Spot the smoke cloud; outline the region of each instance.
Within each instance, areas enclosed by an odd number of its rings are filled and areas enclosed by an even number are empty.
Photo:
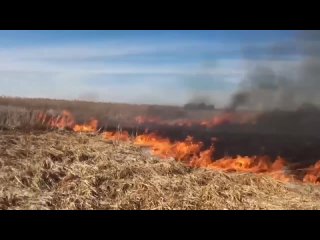
[[[265,111],[278,109],[283,110],[294,110],[306,105],[320,106],[320,96],[318,93],[320,89],[320,31],[304,31],[298,33],[295,39],[289,42],[281,43],[272,46],[259,48],[255,47],[251,48],[246,48],[244,51],[246,57],[254,55],[268,57],[275,60],[284,59],[295,61],[299,64],[284,65],[279,67],[267,62],[258,66],[248,69],[246,76],[242,81],[237,92],[233,95],[230,107],[234,109],[242,108]]]

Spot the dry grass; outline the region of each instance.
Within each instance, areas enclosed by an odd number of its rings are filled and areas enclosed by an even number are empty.
[[[147,155],[143,150],[128,143],[108,143],[99,136],[82,135],[65,132],[28,133],[9,131],[2,131],[0,135],[0,209],[7,209],[320,209],[320,190],[313,186],[288,186],[267,177],[244,174],[228,174],[198,169],[191,169],[173,160],[160,160]]]
[[[94,118],[98,120],[101,125],[116,125],[120,123],[123,125],[129,125],[136,124],[135,119],[138,115],[149,116],[158,116],[172,118],[184,117],[187,113],[181,107],[165,106],[143,105],[115,103],[93,102],[64,100],[44,99],[14,98],[0,96],[0,126],[8,126],[3,123],[4,119],[8,119],[8,112],[18,112],[19,116],[24,114],[23,119],[11,114],[10,118],[15,117],[17,123],[22,120],[26,123],[29,119],[28,115],[30,112],[41,111],[46,111],[51,110],[59,112],[63,110],[70,111],[79,122],[86,121],[92,118]],[[207,111],[202,111],[207,115],[212,116],[212,113]]]

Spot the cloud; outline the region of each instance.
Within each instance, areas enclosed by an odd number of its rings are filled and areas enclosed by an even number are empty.
[[[43,97],[73,99],[82,98],[93,99],[97,96],[98,100],[143,103],[184,104],[190,98],[190,93],[215,95],[215,100],[221,104],[230,96],[236,85],[240,81],[244,74],[243,68],[244,64],[253,65],[259,63],[267,62],[278,67],[296,64],[291,60],[272,60],[261,59],[244,62],[240,55],[241,49],[239,44],[228,44],[205,41],[184,41],[133,43],[126,41],[109,41],[105,42],[90,42],[84,43],[56,45],[42,45],[0,49],[0,94],[4,95],[34,97]],[[168,64],[165,59],[172,59]]]
[[[305,104],[309,104],[320,105],[320,98],[318,93],[320,89],[320,83],[319,78],[320,70],[320,31],[305,31],[298,34],[290,41],[283,43],[276,43],[272,48],[272,45],[259,49],[265,51],[265,55],[274,56],[281,56],[284,58],[295,55],[294,61],[285,61],[285,64],[280,65],[268,64],[259,64],[248,69],[246,76],[241,83],[241,87],[232,99],[231,107],[244,107],[254,109],[267,110],[280,109],[291,110],[296,109]]]

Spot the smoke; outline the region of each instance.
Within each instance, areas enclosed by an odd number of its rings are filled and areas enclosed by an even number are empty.
[[[193,93],[193,94],[189,100],[188,104],[189,103],[196,104],[201,104],[201,103],[209,105],[212,104],[214,104],[215,100],[214,102],[213,96],[207,94],[199,93]]]
[[[235,84],[231,81],[227,81],[231,78],[236,78],[234,77],[239,75],[238,71],[229,68],[225,69],[227,67],[222,63],[218,63],[216,60],[204,61],[199,68],[195,69],[193,73],[180,79],[180,84],[183,88],[185,93],[185,104],[201,104],[210,105],[218,107],[223,107],[228,100],[228,96],[234,90]]]
[[[262,56],[270,60],[253,67],[249,67],[246,76],[242,81],[237,92],[233,95],[230,108],[235,109],[243,108],[263,111],[279,109],[282,110],[295,110],[306,104],[316,106],[320,105],[320,96],[318,93],[320,89],[320,31],[304,31],[298,33],[294,39],[288,42],[276,44],[272,46],[261,48],[254,47],[245,49],[245,56],[248,57],[253,55]],[[273,64],[277,62],[280,64]]]

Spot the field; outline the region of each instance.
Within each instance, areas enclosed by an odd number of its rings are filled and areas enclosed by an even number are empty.
[[[0,209],[7,209],[320,209],[320,192],[318,187],[310,185],[302,185],[284,184],[265,176],[246,174],[227,174],[222,172],[193,169],[173,160],[165,160],[150,156],[146,151],[129,143],[109,142],[102,139],[100,135],[77,134],[63,131],[59,132],[40,132],[2,131],[0,137]]]
[[[135,123],[135,117],[143,115],[146,116],[164,116],[167,118],[175,118],[184,117],[189,114],[179,107],[165,106],[156,106],[124,104],[92,102],[43,99],[36,99],[14,98],[0,97],[0,127],[6,127],[25,128],[27,126],[34,124],[35,116],[39,111],[50,111],[55,113],[59,113],[64,110],[70,111],[80,123],[92,118],[97,119],[101,125],[108,125],[115,126],[120,123],[121,125],[133,127]],[[205,111],[203,115],[208,115]],[[210,112],[209,116],[213,116]]]
[[[160,158],[153,154],[149,148],[140,147],[129,141],[108,140],[103,137],[102,131],[112,131],[121,132],[126,130],[131,135],[142,133],[147,129],[173,141],[182,141],[188,136],[192,136],[197,141],[202,141],[206,149],[211,143],[212,137],[217,137],[215,157],[243,155],[241,156],[267,155],[274,158],[280,154],[300,170],[310,166],[320,159],[319,123],[320,112],[276,112],[263,114],[255,124],[228,124],[208,128],[198,125],[167,125],[162,122],[193,121],[212,118],[221,114],[220,110],[209,111],[195,110],[187,110],[180,107],[98,103],[41,99],[0,98],[0,209],[320,209],[320,185],[302,183],[303,174],[298,182],[282,183],[266,175],[236,172],[228,173],[222,171],[191,167],[170,157]],[[77,133],[69,129],[60,130],[39,123],[38,114],[44,112],[59,116],[63,110],[70,111],[79,125],[91,119],[98,119],[100,130],[90,133]],[[140,116],[163,121],[138,124],[136,118]],[[314,182],[320,182],[315,171]]]

